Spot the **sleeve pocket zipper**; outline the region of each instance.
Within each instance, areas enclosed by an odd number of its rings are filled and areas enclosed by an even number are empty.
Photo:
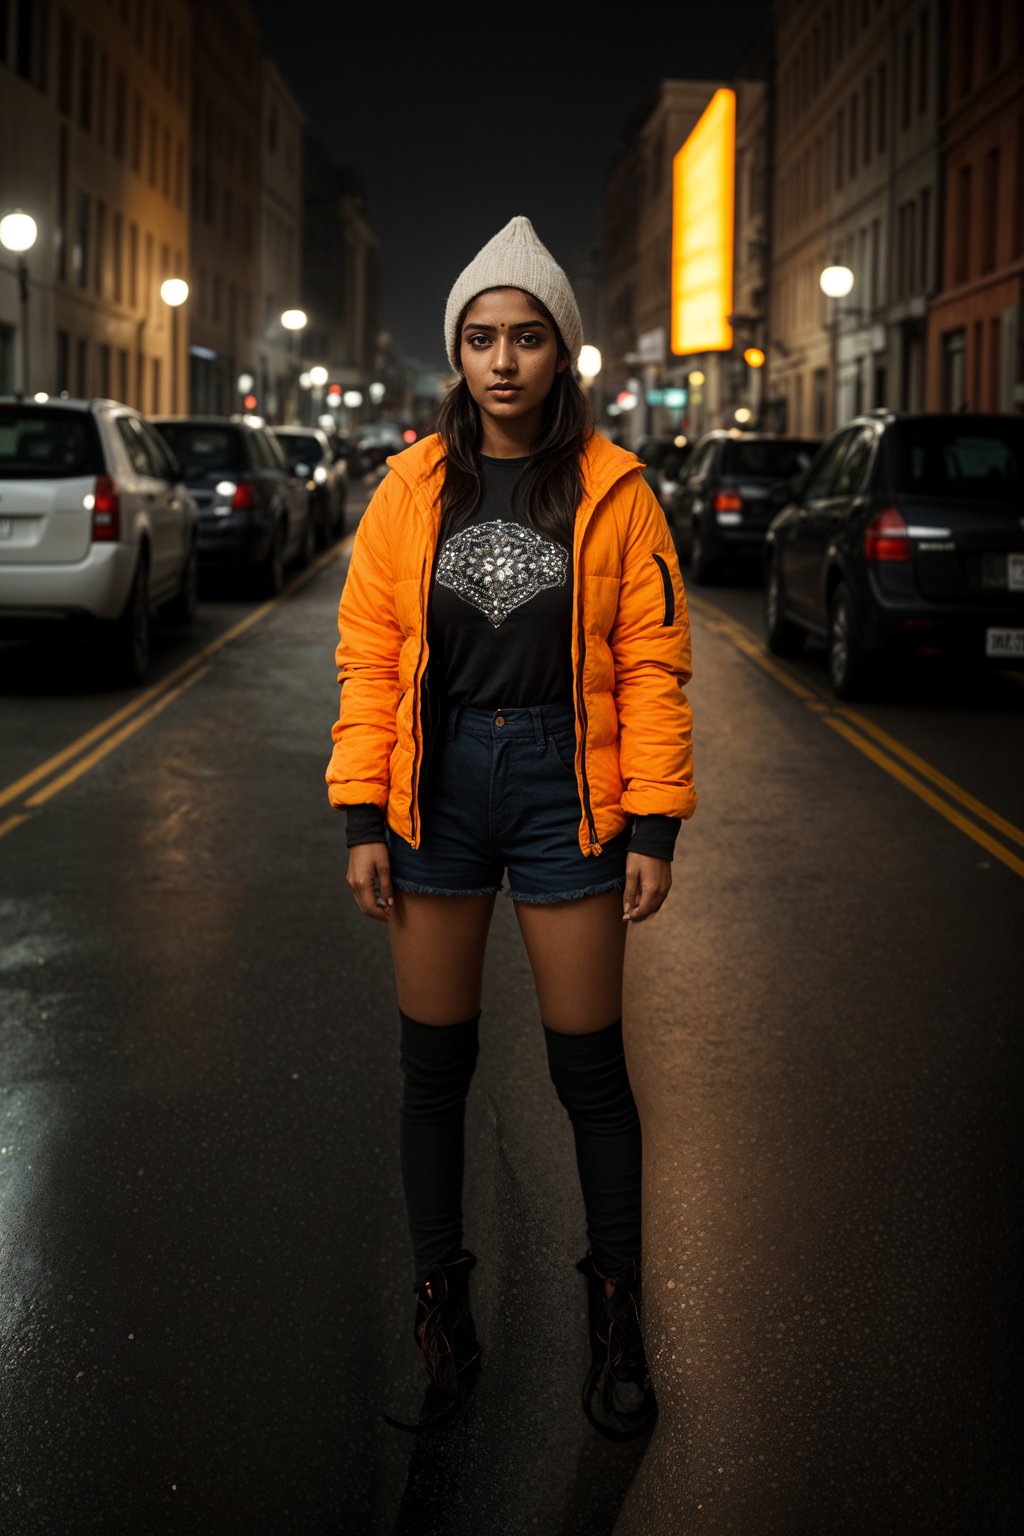
[[[673,624],[675,615],[675,601],[670,572],[664,557],[654,552],[652,557],[656,563],[660,572],[664,588],[665,606],[665,617],[663,621],[663,627],[668,627]]]

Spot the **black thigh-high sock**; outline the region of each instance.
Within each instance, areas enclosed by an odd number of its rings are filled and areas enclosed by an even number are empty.
[[[627,1072],[620,1019],[612,1025],[592,1033],[580,1035],[561,1033],[544,1026],[550,1075],[560,1101],[569,1113],[574,1133],[577,1163],[587,1220],[587,1234],[594,1261],[605,1273],[619,1273],[631,1259],[640,1257],[641,1220],[642,1137],[640,1123]]]
[[[464,1165],[464,1107],[478,1052],[478,1014],[462,1023],[438,1026],[419,1023],[400,1010],[403,1089],[400,1117],[400,1155],[403,1185],[414,1254],[417,1283],[435,1263],[448,1259],[462,1248],[462,1196]]]

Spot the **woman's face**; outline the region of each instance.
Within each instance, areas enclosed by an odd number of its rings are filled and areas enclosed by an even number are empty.
[[[559,360],[559,343],[555,327],[536,310],[533,299],[518,289],[495,289],[476,296],[465,313],[460,338],[460,359],[470,393],[480,410],[484,434],[484,450],[493,430],[528,441],[539,431],[543,405],[558,372],[565,368],[565,359]]]

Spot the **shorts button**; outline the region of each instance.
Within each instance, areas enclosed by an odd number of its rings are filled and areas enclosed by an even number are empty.
[[[504,715],[498,715],[495,720],[495,725],[499,728],[504,727],[505,723],[506,723]]]

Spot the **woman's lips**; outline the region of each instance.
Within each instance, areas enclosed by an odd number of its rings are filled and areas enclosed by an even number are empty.
[[[498,398],[511,398],[519,393],[521,387],[512,385],[498,385],[489,387],[489,392],[494,396]]]

